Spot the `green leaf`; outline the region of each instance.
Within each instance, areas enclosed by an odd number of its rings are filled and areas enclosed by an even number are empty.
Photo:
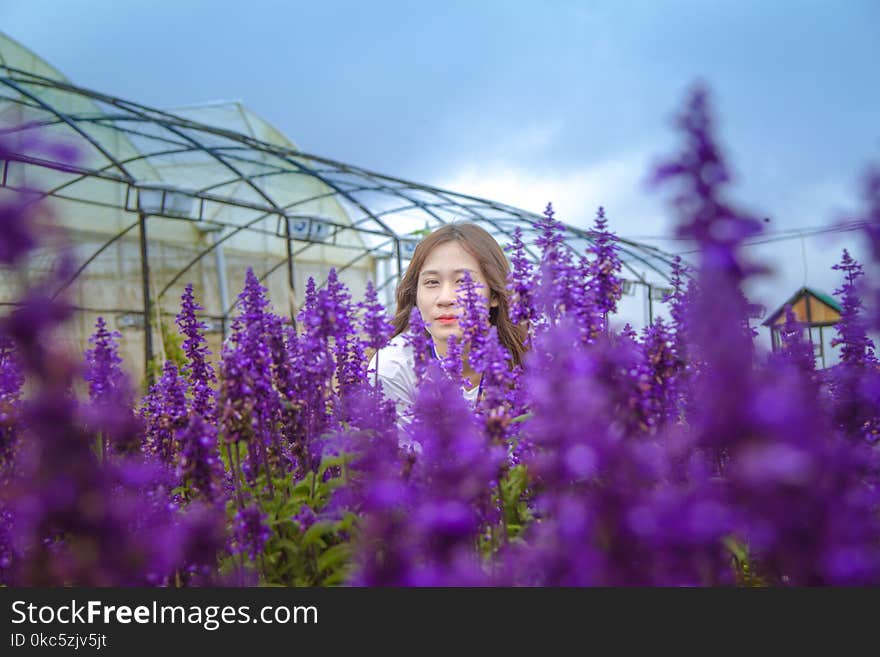
[[[278,539],[274,542],[278,547],[284,549],[289,550],[293,552],[299,552],[299,545],[295,542],[289,539]]]
[[[304,548],[310,545],[324,543],[322,539],[324,535],[332,532],[334,527],[334,523],[327,521],[318,521],[313,524],[304,534],[300,545]]]
[[[317,562],[319,570],[323,571],[330,569],[334,569],[347,562],[351,555],[352,550],[350,544],[346,543],[342,543],[331,547],[324,551],[318,558]]]
[[[740,563],[748,563],[748,550],[746,545],[733,536],[729,536],[722,539],[725,546]]]
[[[314,475],[310,473],[294,487],[293,492],[294,496],[300,496],[306,499],[310,496],[311,492],[311,479]]]
[[[319,474],[323,474],[327,470],[336,466],[343,466],[349,464],[354,459],[353,455],[344,453],[339,455],[330,457],[325,457],[322,461],[319,470]]]
[[[321,586],[338,586],[345,583],[349,574],[346,569],[341,569],[331,573],[321,582]]]

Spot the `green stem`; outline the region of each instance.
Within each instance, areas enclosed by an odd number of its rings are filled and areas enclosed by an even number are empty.
[[[238,502],[239,510],[243,510],[244,506],[243,498],[240,485],[240,465],[238,459],[238,443],[236,443],[235,457],[233,454],[231,444],[227,442],[226,446],[230,467],[233,472],[233,479],[235,487],[236,497]]]
[[[503,532],[502,537],[503,545],[507,545],[508,541],[508,526],[506,516],[506,511],[504,497],[501,482],[501,477],[499,476],[497,483],[497,487],[499,498],[500,507]]]

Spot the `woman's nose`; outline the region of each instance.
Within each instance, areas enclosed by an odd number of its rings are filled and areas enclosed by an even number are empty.
[[[439,296],[437,301],[439,305],[451,305],[456,302],[457,292],[456,286],[449,284],[443,284],[441,287]]]

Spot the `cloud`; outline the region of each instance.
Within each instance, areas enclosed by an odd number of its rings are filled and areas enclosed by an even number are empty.
[[[646,148],[624,153],[585,166],[562,169],[537,165],[533,167],[523,164],[528,158],[517,157],[514,164],[499,158],[479,163],[472,161],[461,163],[440,180],[439,187],[493,200],[538,213],[543,212],[548,202],[552,202],[557,218],[569,224],[585,228],[591,225],[598,207],[604,206],[612,228],[618,235],[645,234],[661,235],[668,232],[668,223],[660,197],[645,190],[644,181],[653,161],[656,150]],[[513,151],[540,150],[537,144],[550,142],[556,136],[551,129],[544,133],[533,132],[523,135],[523,141],[505,150]]]
[[[623,237],[638,235],[669,235],[672,227],[661,194],[653,194],[645,187],[645,181],[659,150],[653,146],[634,149],[579,167],[552,167],[526,164],[547,156],[537,148],[531,157],[521,157],[529,148],[542,142],[551,148],[557,135],[550,129],[544,133],[536,132],[524,134],[516,142],[497,146],[496,152],[518,152],[520,157],[506,159],[495,157],[479,163],[471,161],[461,163],[440,180],[438,186],[453,191],[493,200],[540,214],[549,202],[553,203],[557,218],[568,224],[584,228],[592,226],[598,206],[604,206],[612,231]],[[648,307],[642,291],[633,296],[622,299],[614,321],[617,326],[627,322],[639,327],[647,323]],[[661,304],[654,304],[653,313],[662,314]],[[656,242],[662,248],[668,247],[670,242]]]
[[[555,207],[557,219],[582,228],[592,224],[598,205],[604,205],[614,233],[650,244],[669,252],[686,251],[693,245],[666,239],[648,239],[652,236],[672,237],[674,222],[663,192],[651,193],[644,183],[658,155],[669,151],[658,145],[644,145],[583,166],[566,168],[536,164],[547,159],[543,148],[553,148],[560,135],[549,129],[521,134],[518,141],[497,146],[496,153],[517,153],[517,158],[490,157],[484,162],[462,162],[439,181],[439,187],[494,200],[540,214],[549,200]],[[729,191],[734,205],[770,216],[773,220],[764,227],[778,238],[788,231],[833,224],[857,208],[857,189],[842,176],[829,176],[819,180],[793,181],[781,170],[765,171],[766,176],[739,177]],[[867,258],[863,237],[856,232],[821,234],[744,247],[744,257],[770,266],[771,274],[750,280],[746,290],[750,300],[762,304],[769,313],[805,284],[830,293],[841,283],[839,273],[830,268],[840,259],[841,249],[848,248],[854,257]],[[616,322],[629,321],[639,327],[647,321],[647,308],[641,295],[623,300]],[[769,332],[761,326],[759,332],[765,347],[769,347]],[[665,311],[658,303],[653,312],[660,315]]]

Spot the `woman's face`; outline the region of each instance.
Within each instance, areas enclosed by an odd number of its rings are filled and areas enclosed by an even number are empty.
[[[490,291],[477,260],[456,241],[450,241],[436,246],[428,255],[419,274],[416,304],[441,355],[445,354],[446,342],[450,335],[461,336],[461,331],[457,319],[461,309],[457,296],[465,272],[469,272],[472,278],[478,285],[478,292],[489,303]],[[488,305],[496,306],[498,301],[493,301]]]

